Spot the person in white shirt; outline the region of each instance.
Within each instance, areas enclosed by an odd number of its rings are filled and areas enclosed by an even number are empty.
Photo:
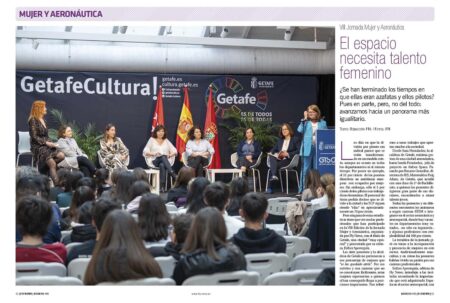
[[[143,151],[144,158],[147,158],[147,162],[152,164],[160,170],[160,188],[163,190],[165,187],[166,177],[166,173],[176,179],[176,175],[172,168],[173,163],[177,154],[177,150],[173,145],[166,137],[166,130],[164,126],[158,124],[155,128]]]
[[[232,238],[240,229],[244,227],[244,222],[228,215],[225,210],[229,202],[230,193],[230,189],[224,183],[219,181],[209,184],[205,189],[203,193],[203,198],[206,205],[217,208],[222,214],[224,219],[227,230],[227,239]]]
[[[190,139],[186,145],[186,152],[188,159],[188,166],[193,167],[196,173],[195,176],[198,177],[204,176],[203,167],[208,165],[210,157],[214,154],[214,149],[210,143],[206,140],[204,138],[203,132],[200,127],[195,126],[191,128],[188,134]]]

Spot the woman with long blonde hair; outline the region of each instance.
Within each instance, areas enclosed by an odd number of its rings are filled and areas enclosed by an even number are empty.
[[[54,184],[58,184],[58,179],[56,171],[58,163],[65,159],[64,153],[57,150],[58,145],[50,140],[48,134],[48,130],[46,122],[44,118],[47,113],[46,102],[41,100],[33,101],[28,121],[30,138],[31,150],[34,159],[38,166],[39,172],[45,172],[48,167],[51,178]]]

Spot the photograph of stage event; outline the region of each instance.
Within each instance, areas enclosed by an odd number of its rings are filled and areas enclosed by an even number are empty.
[[[96,285],[100,284],[151,285],[334,285],[335,245],[335,27],[298,26],[18,26],[16,34],[16,285]]]

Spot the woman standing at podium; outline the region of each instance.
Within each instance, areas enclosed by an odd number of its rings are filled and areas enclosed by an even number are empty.
[[[316,138],[317,130],[322,129],[327,129],[326,121],[321,118],[321,111],[317,105],[313,104],[313,105],[308,106],[306,111],[304,111],[304,117],[301,121],[297,129],[297,131],[303,135],[302,143],[300,149],[300,156],[303,161],[302,164],[299,192],[300,194],[303,190],[305,179],[307,173],[310,168],[315,168],[315,156]]]

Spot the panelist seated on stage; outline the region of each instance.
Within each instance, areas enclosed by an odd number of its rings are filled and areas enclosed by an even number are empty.
[[[186,143],[186,151],[188,159],[188,166],[194,168],[196,177],[203,176],[203,167],[208,165],[210,156],[211,158],[214,153],[214,147],[209,143],[209,141],[204,139],[203,132],[200,127],[195,126],[190,129],[188,135],[190,140]]]
[[[116,136],[116,129],[113,124],[109,123],[105,128],[104,138],[100,139],[100,155],[104,163],[106,168],[111,171],[118,168],[127,168],[129,161],[129,151],[120,138]]]
[[[271,175],[270,182],[277,181],[278,179],[277,175],[279,168],[287,166],[291,161],[293,157],[299,153],[299,139],[293,135],[293,131],[290,125],[286,123],[283,123],[280,129],[279,138],[276,144],[269,153],[270,173]],[[271,191],[271,187],[269,187],[267,191]]]
[[[238,157],[237,166],[241,169],[243,173],[246,173],[248,168],[254,165],[258,158],[261,153],[261,147],[259,142],[255,140],[254,136],[255,134],[254,129],[250,127],[246,129],[245,134],[245,139],[240,142],[237,148],[237,153]]]
[[[160,172],[160,188],[165,189],[166,174],[171,175],[175,180],[177,176],[172,168],[172,164],[174,161],[177,154],[177,150],[173,145],[166,137],[166,130],[164,126],[158,124],[155,128],[143,151],[143,155],[146,159],[148,163],[152,163],[156,168],[159,168]]]

